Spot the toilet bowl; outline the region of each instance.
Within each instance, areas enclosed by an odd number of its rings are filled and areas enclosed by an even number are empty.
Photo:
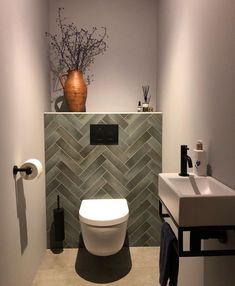
[[[122,247],[125,239],[128,220],[129,214],[129,210],[128,205],[126,199],[89,199],[84,201],[83,199],[80,207],[79,212],[80,225],[84,243],[87,250],[92,254],[100,256],[107,256],[112,255],[118,252]]]

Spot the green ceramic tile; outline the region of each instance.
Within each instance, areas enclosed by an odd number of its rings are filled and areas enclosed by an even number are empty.
[[[56,194],[60,192],[66,208],[66,239],[64,243],[66,247],[77,247],[79,230],[78,213],[81,200],[91,198],[118,198],[123,197],[127,198],[130,210],[129,227],[130,245],[158,245],[161,221],[158,216],[158,203],[157,192],[158,174],[161,169],[162,137],[162,114],[78,114],[61,114],[45,115],[45,132],[46,166],[47,204],[47,229],[49,237],[49,227],[53,220],[52,211],[56,204]],[[119,145],[102,145],[90,146],[90,124],[98,124],[119,124]]]

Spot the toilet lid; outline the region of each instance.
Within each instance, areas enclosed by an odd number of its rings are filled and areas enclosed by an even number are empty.
[[[92,225],[97,226],[106,226],[119,224],[127,220],[129,216],[129,212],[128,205],[126,199],[91,199],[87,200],[82,200],[79,212],[79,217],[81,222]]]

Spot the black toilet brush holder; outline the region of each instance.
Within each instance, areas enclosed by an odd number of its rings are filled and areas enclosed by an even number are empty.
[[[53,210],[54,222],[55,237],[55,241],[63,241],[65,239],[64,224],[64,209],[60,207],[60,197],[61,196],[57,195],[57,208]]]

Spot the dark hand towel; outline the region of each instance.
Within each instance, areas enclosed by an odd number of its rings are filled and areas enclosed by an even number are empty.
[[[170,281],[169,284],[171,286],[177,286],[177,282],[179,265],[179,258],[177,253],[174,247],[174,243],[177,242],[175,235],[170,226],[168,223],[164,222],[161,229],[161,235],[160,256],[160,261],[159,265],[160,271],[160,277],[159,281],[161,286],[166,286],[169,278]]]

